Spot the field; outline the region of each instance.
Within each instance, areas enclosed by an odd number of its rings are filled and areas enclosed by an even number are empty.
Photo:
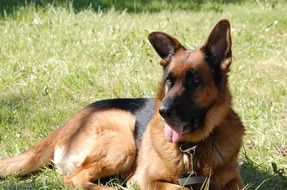
[[[0,6],[0,158],[11,156],[24,151],[61,125],[76,112],[89,103],[103,98],[126,97],[151,97],[155,95],[161,74],[160,60],[146,39],[151,31],[163,31],[176,36],[184,44],[192,48],[198,48],[204,43],[213,25],[221,18],[229,19],[232,26],[233,48],[233,61],[229,79],[233,97],[234,108],[240,115],[247,129],[240,157],[241,172],[248,190],[287,190],[287,4],[286,0],[276,1],[268,1],[260,0],[253,2],[230,1],[229,3],[200,1],[177,1],[173,3],[169,0],[153,1],[148,0],[144,1],[90,1],[58,2],[32,1],[2,0]],[[48,168],[42,170],[24,178],[10,177],[0,180],[0,189],[64,189],[62,175]]]

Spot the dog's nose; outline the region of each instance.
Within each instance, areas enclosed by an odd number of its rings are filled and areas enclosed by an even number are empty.
[[[160,115],[164,118],[169,118],[171,115],[171,110],[168,106],[162,105],[161,104],[159,111]]]

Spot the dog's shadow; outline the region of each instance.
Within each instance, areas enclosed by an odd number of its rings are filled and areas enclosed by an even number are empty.
[[[277,167],[276,163],[272,163],[271,162],[270,167],[267,168],[257,164],[253,160],[246,156],[240,168],[241,175],[246,185],[246,189],[249,190],[287,190],[287,178],[286,173],[287,172],[282,169],[277,168]]]
[[[247,190],[287,190],[287,177],[281,169],[276,168],[275,164],[271,165],[269,169],[264,168],[260,165],[257,165],[254,161],[249,158],[245,159],[240,168],[242,177],[246,185]],[[3,190],[17,189],[18,190],[43,189],[65,189],[63,182],[60,177],[53,178],[56,180],[44,180],[48,178],[44,173],[40,171],[22,178],[15,178],[15,181],[11,180],[7,182],[1,184],[1,178],[0,181],[0,189]],[[108,178],[97,182],[103,184],[117,183],[122,184],[124,182],[116,178],[112,179]]]
[[[61,176],[55,172],[50,171],[45,169],[41,170],[43,171],[40,170],[27,175],[22,177],[13,176],[8,178],[7,179],[6,181],[1,181],[6,179],[4,178],[0,178],[0,190],[32,190],[36,189],[41,190],[49,189],[58,190],[72,189],[77,190],[81,190],[83,189],[79,187],[77,188],[73,188],[65,187],[63,180],[63,176]],[[114,176],[116,177],[109,177],[101,179],[99,179],[93,183],[104,185],[111,186],[122,189],[126,189],[125,182],[120,179],[121,178]],[[55,169],[52,165],[49,169]]]

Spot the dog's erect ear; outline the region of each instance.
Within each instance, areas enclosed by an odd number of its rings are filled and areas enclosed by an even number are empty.
[[[230,24],[228,20],[223,19],[218,22],[214,27],[209,36],[207,41],[203,47],[202,48],[207,54],[209,60],[211,60],[213,64],[219,65],[221,69],[225,71],[228,71],[229,65],[231,64],[232,60],[232,55],[231,46],[232,44],[230,32]]]
[[[165,33],[161,32],[151,32],[153,33],[149,34],[148,38],[150,42],[158,54],[163,60],[161,63],[162,65],[166,65],[169,61],[170,56],[174,55],[178,49],[182,48],[183,47],[179,42],[178,40],[171,36]]]

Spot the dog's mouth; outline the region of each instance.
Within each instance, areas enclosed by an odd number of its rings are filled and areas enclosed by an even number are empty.
[[[167,141],[171,143],[175,143],[179,142],[181,137],[184,133],[188,133],[192,132],[196,130],[202,126],[202,123],[199,118],[193,117],[190,121],[186,122],[177,121],[175,122],[168,120],[165,119],[164,130],[164,134]]]
[[[165,121],[164,130],[165,137],[168,142],[175,143],[179,141],[180,137],[181,137],[184,130],[184,124],[181,124],[168,121]]]

